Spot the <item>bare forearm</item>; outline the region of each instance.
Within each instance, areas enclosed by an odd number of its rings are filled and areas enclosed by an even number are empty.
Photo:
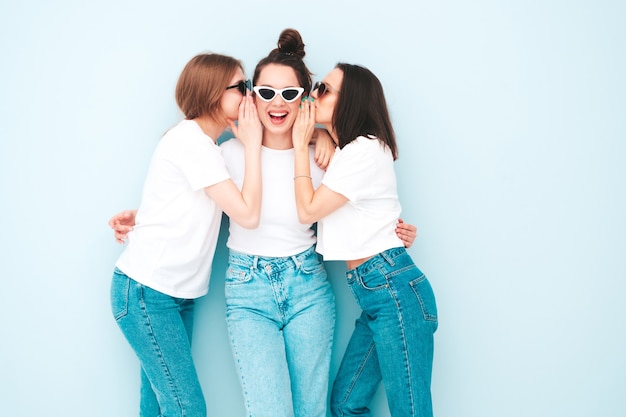
[[[249,219],[243,227],[253,228],[257,227],[260,219],[260,215],[262,192],[261,159],[260,154],[260,149],[246,150],[245,155],[245,166],[244,179],[241,192],[243,200],[246,204]]]
[[[308,148],[300,148],[295,150],[294,184],[295,189],[296,203],[299,219],[301,223],[310,223],[310,208],[314,193],[311,175],[309,153]]]

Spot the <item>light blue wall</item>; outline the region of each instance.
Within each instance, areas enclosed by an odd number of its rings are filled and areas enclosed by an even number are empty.
[[[107,296],[112,266],[122,248],[114,243],[106,222],[112,213],[137,206],[150,155],[161,134],[179,119],[172,94],[179,71],[191,56],[206,49],[241,57],[248,71],[274,46],[281,29],[291,26],[300,30],[307,45],[307,62],[320,80],[338,60],[362,64],[373,70],[384,84],[398,136],[401,157],[396,164],[405,219],[419,226],[419,238],[410,252],[431,280],[438,297],[440,319],[433,380],[435,410],[438,417],[623,416],[626,409],[626,219],[626,78],[626,5],[619,0],[425,1],[210,2],[206,1],[2,1],[0,7],[0,201],[2,271],[0,293],[0,415],[16,417],[60,416],[64,417],[135,416],[138,402],[138,364],[111,317]],[[194,348],[211,415],[242,416],[243,407],[225,335],[223,296],[224,249],[222,241],[209,296],[200,301]],[[335,262],[328,266],[338,298],[338,328],[334,372],[358,312],[342,278],[343,267]],[[381,392],[373,405],[377,416],[389,415]]]

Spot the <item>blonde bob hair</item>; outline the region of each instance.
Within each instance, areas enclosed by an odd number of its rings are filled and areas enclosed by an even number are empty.
[[[175,93],[176,102],[186,119],[191,120],[200,117],[207,117],[216,122],[226,122],[226,117],[220,105],[222,96],[236,71],[243,68],[242,62],[229,56],[211,53],[205,53],[194,56],[185,66],[177,82]]]

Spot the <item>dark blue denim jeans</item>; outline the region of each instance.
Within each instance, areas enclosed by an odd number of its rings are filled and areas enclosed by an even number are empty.
[[[393,248],[375,256],[346,274],[350,288],[363,311],[356,323],[355,329],[347,348],[333,386],[331,398],[331,409],[333,416],[370,416],[369,405],[381,381],[384,383],[391,415],[395,417],[432,417],[432,404],[430,391],[434,345],[434,334],[438,325],[436,304],[433,291],[427,278],[416,266],[404,248]]]
[[[152,289],[135,281],[116,268],[113,275],[111,290],[111,307],[116,322],[140,361],[142,373],[140,416],[147,417],[167,416],[206,417],[206,405],[191,354],[191,339],[193,324],[194,300],[175,298]]]

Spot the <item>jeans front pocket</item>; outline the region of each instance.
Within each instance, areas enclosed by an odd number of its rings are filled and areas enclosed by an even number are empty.
[[[225,285],[238,285],[243,284],[250,281],[252,277],[249,266],[240,265],[236,263],[231,262],[228,266],[225,276]]]
[[[316,253],[311,253],[303,259],[299,268],[301,272],[308,275],[308,274],[312,275],[323,274],[325,275],[325,269],[324,265]]]
[[[110,293],[112,313],[116,321],[117,321],[123,317],[128,313],[130,282],[130,278],[117,268],[115,268],[112,280],[111,289],[111,295]]]
[[[387,278],[386,271],[377,269],[372,269],[366,274],[360,275],[358,281],[361,287],[366,290],[371,291],[376,291],[383,290],[389,288],[389,284]]]

